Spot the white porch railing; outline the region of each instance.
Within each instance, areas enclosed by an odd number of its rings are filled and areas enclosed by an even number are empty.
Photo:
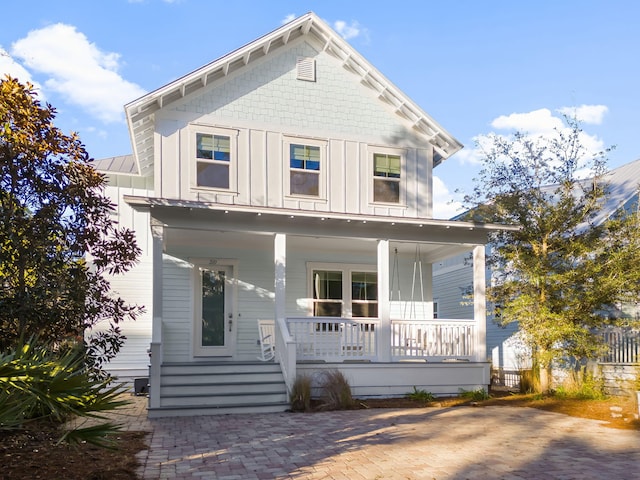
[[[439,319],[437,320],[392,320],[392,358],[408,358],[417,357],[453,360],[472,360],[476,353],[476,329],[474,320],[455,320]]]
[[[329,317],[301,317],[299,318],[287,318],[287,324],[290,333],[296,343],[296,355],[298,361],[322,360],[327,361],[362,360],[378,361],[377,339],[380,328],[380,319],[352,319]],[[436,360],[474,360],[476,353],[476,328],[474,320],[391,320],[391,359],[396,360],[422,358]]]
[[[287,318],[287,322],[290,332],[297,344],[297,360],[311,360],[342,361],[346,359],[375,360],[377,356],[376,345],[376,336],[379,323],[377,319],[365,319],[361,320],[330,317],[304,317],[300,318]]]

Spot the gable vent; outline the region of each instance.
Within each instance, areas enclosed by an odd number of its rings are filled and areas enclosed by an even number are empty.
[[[297,79],[307,81],[315,82],[316,78],[315,71],[315,59],[306,57],[301,57],[297,59]]]

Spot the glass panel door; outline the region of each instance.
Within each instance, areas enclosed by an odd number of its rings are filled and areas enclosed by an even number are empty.
[[[233,272],[231,266],[220,265],[220,266],[203,267],[199,269],[199,287],[196,302],[196,354],[213,356],[222,355],[226,356],[231,355],[230,347],[232,334],[234,326],[233,322],[234,318],[232,309],[233,289]]]

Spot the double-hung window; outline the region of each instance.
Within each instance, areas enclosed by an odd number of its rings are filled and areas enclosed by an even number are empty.
[[[376,318],[378,314],[377,287],[377,272],[363,265],[331,264],[309,265],[311,295],[313,307],[312,316],[318,316],[356,318]]]
[[[231,136],[213,133],[196,133],[196,177],[195,182],[196,186],[220,189],[230,189],[231,170],[232,162],[234,161],[232,153],[232,140]]]
[[[402,157],[400,155],[387,153],[373,153],[373,201],[385,203],[401,203],[401,161]]]
[[[290,194],[297,195],[320,196],[320,180],[321,148],[318,146],[293,143],[289,145],[290,188]]]

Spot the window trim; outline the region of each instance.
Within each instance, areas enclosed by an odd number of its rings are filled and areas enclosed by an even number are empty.
[[[283,178],[284,192],[286,197],[294,198],[299,200],[312,201],[326,201],[327,165],[328,167],[327,150],[327,141],[303,137],[285,136],[283,140],[283,149],[282,153],[283,159]],[[290,149],[292,145],[299,145],[315,147],[319,147],[320,151],[318,177],[318,195],[309,195],[294,193],[291,192],[291,166]],[[316,171],[309,170],[311,173]]]
[[[376,286],[379,282],[376,265],[368,264],[354,264],[336,263],[314,262],[307,262],[306,266],[307,270],[307,287],[308,309],[308,316],[313,316],[315,302],[313,296],[314,281],[313,274],[313,270],[332,271],[338,271],[342,272],[342,306],[341,311],[342,315],[339,317],[326,317],[329,318],[352,318],[356,319],[379,318],[377,317],[354,317],[352,309],[353,302],[352,291],[353,273],[376,273]],[[374,302],[379,305],[379,298]],[[372,300],[367,303],[374,303]]]
[[[240,132],[235,129],[206,125],[196,124],[190,124],[188,131],[189,136],[188,147],[188,153],[187,157],[190,165],[190,183],[192,189],[197,190],[211,192],[237,193],[237,175],[238,153],[238,145],[237,138]],[[224,188],[198,185],[197,180],[197,172],[198,162],[214,164],[223,164],[222,161],[203,159],[197,158],[197,138],[198,134],[218,136],[224,136],[229,138],[229,149],[230,157],[229,161],[223,163],[228,163],[229,173],[229,188]]]
[[[407,153],[406,149],[377,146],[373,145],[369,145],[367,149],[367,163],[368,189],[370,204],[377,205],[401,207],[406,207],[407,157]],[[375,154],[391,155],[400,157],[400,177],[397,181],[399,184],[399,189],[398,202],[392,202],[376,201],[374,198],[374,185],[375,181],[384,178],[375,176]]]

